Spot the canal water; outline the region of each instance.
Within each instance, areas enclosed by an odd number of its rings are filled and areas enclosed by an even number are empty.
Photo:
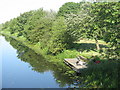
[[[42,56],[35,53],[35,52],[28,48],[22,45],[22,44],[15,40],[11,38],[3,37],[5,36],[0,36],[0,49],[1,47],[0,51],[2,55],[2,88],[62,88],[73,87],[73,84],[70,83],[73,81],[68,78],[70,77],[67,77],[61,74],[61,72],[53,65],[48,63]]]

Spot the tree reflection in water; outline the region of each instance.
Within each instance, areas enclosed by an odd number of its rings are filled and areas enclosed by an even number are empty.
[[[75,75],[71,69],[67,69],[69,68],[65,65],[64,67],[60,65],[54,64],[45,59],[43,56],[36,53],[32,50],[25,46],[21,43],[12,38],[6,37],[5,38],[6,40],[10,42],[10,43],[13,47],[14,48],[17,50],[17,55],[18,53],[17,57],[22,61],[29,63],[32,68],[32,70],[33,70],[39,73],[43,73],[47,71],[51,71],[54,77],[54,78],[61,88],[62,87],[63,87],[67,85],[71,87],[77,86],[78,82],[75,81],[76,76]],[[72,72],[71,74],[69,73]]]

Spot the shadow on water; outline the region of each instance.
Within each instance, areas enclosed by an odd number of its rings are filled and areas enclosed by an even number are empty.
[[[96,44],[92,43],[74,43],[72,49],[76,49],[77,51],[81,51],[81,52],[85,50],[88,51],[92,50],[96,50]],[[105,45],[99,44],[100,48],[107,48],[107,46]]]

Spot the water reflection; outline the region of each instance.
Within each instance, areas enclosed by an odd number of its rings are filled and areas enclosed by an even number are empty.
[[[67,87],[65,86],[69,87],[73,87],[74,86],[73,84],[74,78],[75,80],[74,75],[71,74],[70,76],[70,72],[68,75],[66,71],[67,71],[67,66],[65,67],[60,66],[49,62],[46,60],[45,59],[42,55],[39,55],[32,50],[27,47],[23,45],[21,45],[23,44],[19,42],[14,39],[7,37],[5,37],[6,41],[9,41],[12,46],[17,50],[17,57],[22,61],[26,62],[30,64],[32,70],[39,73],[44,73],[48,71],[52,72],[53,75],[55,80],[56,80],[56,83],[59,84],[59,87]]]

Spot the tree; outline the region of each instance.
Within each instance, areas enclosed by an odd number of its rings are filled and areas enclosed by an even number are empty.
[[[102,3],[98,4],[98,7],[103,7],[104,5],[104,7],[98,15],[100,15],[100,13],[104,12],[104,15],[102,15],[99,17],[101,20],[101,22],[100,23],[102,28],[100,28],[105,30],[104,37],[103,37],[105,41],[110,43],[111,47],[111,49],[108,49],[107,55],[108,53],[109,55],[109,57],[114,57],[116,59],[120,59],[119,56],[120,58],[120,29],[119,31],[120,25],[119,26],[120,21],[119,17],[120,13],[119,11],[120,7],[120,3],[118,2],[111,2],[107,3]]]
[[[65,17],[61,17],[57,18],[53,23],[52,28],[50,35],[51,33],[51,37],[48,38],[50,38],[48,46],[48,52],[53,54],[57,54],[61,52],[67,47],[66,38],[66,27],[67,27],[64,21],[65,21],[64,18]]]
[[[77,14],[80,8],[81,3],[68,2],[63,5],[62,6],[61,8],[60,6],[57,16],[66,16],[64,15],[72,13]]]
[[[72,14],[66,15],[66,21],[68,28],[69,31],[71,36],[72,36],[74,40],[72,41],[76,41],[78,38],[82,37],[87,38],[91,38],[95,39],[97,48],[98,50],[100,49],[99,45],[98,40],[99,39],[101,34],[100,34],[101,32],[99,28],[99,27],[94,23],[98,21],[94,18],[97,17],[91,13],[92,9],[91,7],[91,3],[85,3],[80,6],[81,10],[77,13],[79,14]]]

